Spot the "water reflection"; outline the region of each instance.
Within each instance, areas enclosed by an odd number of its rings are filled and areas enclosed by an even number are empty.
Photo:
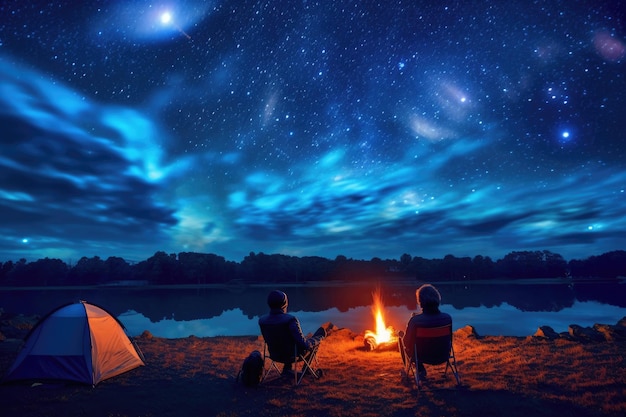
[[[83,299],[102,306],[120,318],[131,334],[138,334],[147,329],[156,336],[173,338],[190,336],[245,335],[258,333],[257,318],[267,312],[266,295],[273,288],[263,287],[250,287],[243,289],[136,289],[108,288],[72,290],[23,291],[0,291],[0,305],[6,312],[43,315],[63,304]],[[481,334],[496,334],[522,336],[533,334],[540,325],[549,325],[557,331],[566,331],[569,324],[588,326],[598,323],[613,324],[626,315],[626,284],[609,283],[599,284],[535,284],[529,285],[492,283],[463,285],[437,284],[443,296],[443,309],[453,315],[455,328],[471,324]],[[326,286],[304,286],[283,288],[289,295],[291,312],[298,316],[305,332],[312,332],[322,323],[330,321],[339,327],[349,328],[359,333],[374,326],[371,311],[372,291],[376,288],[374,284],[348,287]],[[411,312],[417,308],[414,293],[416,285],[396,285],[381,286],[387,323],[398,329],[403,328]]]
[[[473,325],[481,335],[527,336],[534,334],[539,326],[548,325],[558,332],[565,332],[570,324],[577,324],[583,326],[591,326],[596,323],[604,323],[613,324],[626,314],[624,308],[593,302],[576,302],[572,306],[557,312],[525,312],[506,303],[496,307],[469,307],[458,309],[450,305],[443,305],[441,308],[453,316],[455,330],[466,325]],[[146,330],[159,337],[178,338],[194,335],[199,337],[222,336],[238,336],[259,334],[257,316],[249,318],[239,309],[225,311],[220,315],[212,318],[182,321],[170,318],[154,322],[140,313],[131,310],[120,317],[131,335],[137,335]],[[304,332],[313,332],[321,323],[330,322],[341,328],[348,328],[357,333],[362,334],[367,330],[373,328],[374,322],[370,307],[358,307],[342,312],[335,308],[319,312],[299,311],[291,312],[299,318]],[[396,330],[403,329],[412,311],[404,307],[386,307],[385,312],[385,322]]]

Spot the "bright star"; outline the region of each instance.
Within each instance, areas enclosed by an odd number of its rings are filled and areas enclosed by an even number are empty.
[[[561,144],[566,144],[571,142],[575,140],[575,136],[576,130],[571,126],[559,126],[561,127],[557,127],[557,131],[556,132],[558,140]]]
[[[163,25],[171,25],[174,27],[182,34],[188,39],[192,39],[191,38],[173,19],[172,13],[168,11],[164,11],[160,16],[160,20]]]
[[[168,24],[172,21],[172,17],[170,12],[165,12],[161,14],[161,22],[164,24]]]

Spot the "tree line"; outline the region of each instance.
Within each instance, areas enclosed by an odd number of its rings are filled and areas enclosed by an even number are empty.
[[[440,259],[429,259],[402,254],[399,259],[382,259],[375,257],[370,260],[356,260],[340,255],[333,259],[314,256],[300,257],[277,254],[251,253],[240,262],[229,261],[215,254],[185,252],[170,254],[160,251],[143,261],[132,264],[120,257],[110,257],[104,260],[97,256],[82,258],[74,264],[68,264],[59,259],[46,258],[31,262],[21,259],[17,262],[9,261],[0,264],[0,286],[62,286],[111,285],[117,283],[130,283],[158,285],[187,285],[241,283],[293,283],[317,281],[332,281],[355,282],[374,280],[412,279],[432,282],[538,278],[570,278],[615,279],[620,276],[626,276],[626,251],[618,250],[580,260],[566,261],[561,255],[545,250],[541,251],[514,251],[495,261],[488,256],[460,257],[448,255]]]

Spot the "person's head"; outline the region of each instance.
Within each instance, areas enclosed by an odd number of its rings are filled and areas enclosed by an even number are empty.
[[[424,310],[431,310],[438,309],[441,301],[441,297],[439,292],[433,285],[429,284],[424,284],[416,291],[416,295],[417,301],[420,307]]]
[[[268,305],[271,309],[279,309],[285,311],[287,310],[288,300],[287,295],[283,292],[278,290],[274,290],[269,293],[267,301]]]

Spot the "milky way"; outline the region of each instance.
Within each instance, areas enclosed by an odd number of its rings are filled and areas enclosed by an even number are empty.
[[[624,248],[626,237],[626,6],[622,2],[518,1],[434,2],[413,0],[375,3],[362,1],[102,1],[15,1],[2,2],[0,26],[0,260],[121,256],[130,260],[144,260],[157,251],[215,253],[238,262],[251,251],[306,256],[398,259],[403,253],[426,257],[487,255],[497,259],[514,250],[550,250],[572,260]]]

